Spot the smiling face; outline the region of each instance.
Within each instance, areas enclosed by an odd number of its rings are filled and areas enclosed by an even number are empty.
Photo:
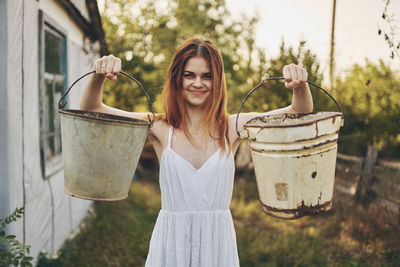
[[[199,37],[193,37],[183,42],[176,51],[172,59],[168,72],[162,93],[162,102],[164,106],[165,116],[165,121],[170,125],[176,128],[181,127],[189,140],[193,140],[188,129],[188,117],[194,113],[188,113],[189,109],[200,111],[201,115],[200,124],[206,126],[210,135],[216,128],[220,147],[224,150],[227,144],[229,148],[230,146],[228,135],[229,123],[226,102],[227,95],[223,59],[221,54],[217,47],[209,40]]]
[[[196,56],[190,58],[185,65],[182,79],[183,93],[183,98],[188,105],[195,107],[202,107],[207,100],[211,93],[213,81],[212,78],[212,74],[209,68],[208,62],[204,58],[200,56]]]

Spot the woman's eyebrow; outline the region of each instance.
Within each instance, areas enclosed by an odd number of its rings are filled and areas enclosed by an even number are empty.
[[[194,74],[196,73],[188,70],[184,70],[184,73]],[[207,72],[202,73],[202,75],[207,75],[211,74],[211,71]]]

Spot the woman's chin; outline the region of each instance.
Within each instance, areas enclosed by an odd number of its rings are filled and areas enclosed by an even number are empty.
[[[187,106],[191,108],[198,109],[205,109],[206,107],[206,103],[207,99],[199,101],[186,101]]]

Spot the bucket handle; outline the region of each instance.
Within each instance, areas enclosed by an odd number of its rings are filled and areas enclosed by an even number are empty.
[[[138,83],[140,82],[130,75],[124,72],[120,71],[119,73],[127,77],[133,81],[141,88],[145,95],[149,104],[149,106],[153,116],[153,119],[150,118],[150,115],[148,115],[148,119],[150,124],[150,128],[152,126],[155,119],[155,113],[153,109],[152,104],[150,100],[150,98],[147,92],[144,88],[140,83]],[[72,84],[69,88],[60,99],[58,104],[59,108],[59,109],[63,109],[64,107],[67,103],[63,101],[66,96],[75,84],[82,79],[87,76],[91,74],[95,73],[95,71],[91,71],[87,73],[80,77],[74,82]]]
[[[259,84],[246,95],[241,104],[237,113],[236,120],[236,131],[239,137],[240,137],[240,134],[238,130],[238,120],[240,112],[245,102],[252,93],[262,85],[265,81],[274,80],[284,80],[284,77],[271,77],[269,78],[263,79]],[[334,101],[338,108],[340,113],[342,113],[342,111],[339,104],[338,103],[333,96],[326,91],[326,90],[310,81],[307,80],[307,83],[316,87],[321,90],[325,93]],[[343,114],[342,115],[342,117],[344,117]]]

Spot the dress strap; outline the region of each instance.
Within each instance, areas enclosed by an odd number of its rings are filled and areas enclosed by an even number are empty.
[[[168,145],[166,146],[171,147],[172,137],[173,132],[173,128],[171,125],[169,128],[168,141]]]

